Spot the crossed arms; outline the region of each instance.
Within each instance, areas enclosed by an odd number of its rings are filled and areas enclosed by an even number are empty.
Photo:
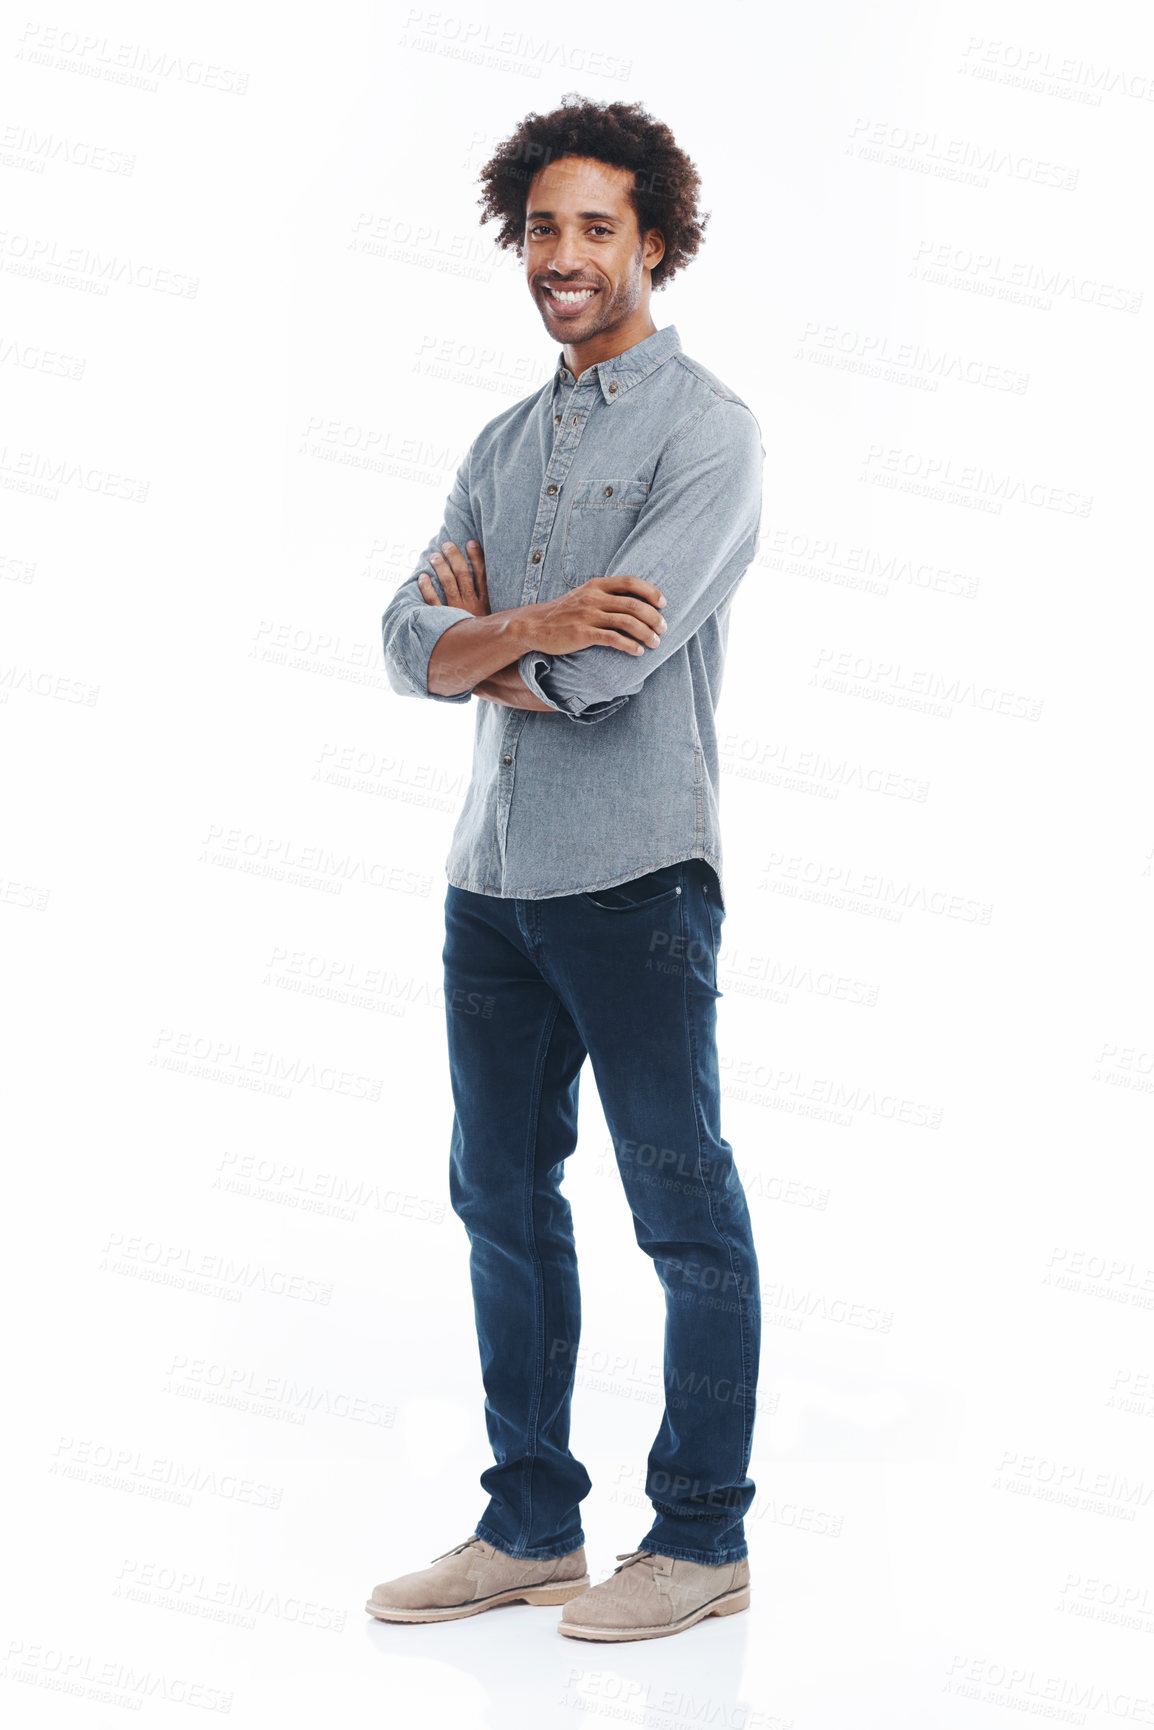
[[[430,694],[451,696],[468,689],[475,695],[507,706],[549,712],[558,706],[541,698],[525,683],[519,661],[528,652],[565,655],[599,643],[636,656],[644,653],[646,644],[657,646],[667,628],[659,610],[666,602],[656,585],[629,575],[594,579],[552,602],[530,604],[492,614],[489,603],[483,551],[476,541],[467,542],[468,556],[448,540],[429,557],[446,597],[443,604],[430,577],[422,571],[416,579],[426,605],[458,607],[472,616],[453,625],[438,638],[428,661],[427,683]]]
[[[473,694],[511,707],[557,711],[574,722],[593,723],[616,711],[643,687],[645,680],[689,639],[732,593],[755,554],[760,524],[763,451],[757,420],[743,403],[719,396],[686,418],[660,452],[647,500],[633,527],[619,546],[608,571],[550,601],[491,612],[473,508],[470,469],[476,443],[460,467],[447,503],[440,554],[431,550],[425,560],[441,583],[444,601],[427,569],[401,586],[383,619],[385,658],[394,689],[443,701],[464,702]]]

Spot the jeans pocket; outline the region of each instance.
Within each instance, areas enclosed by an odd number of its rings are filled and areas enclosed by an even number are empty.
[[[683,861],[670,864],[608,888],[582,893],[582,899],[602,911],[623,913],[645,909],[651,909],[667,901],[672,901],[682,893]]]
[[[695,860],[695,864],[698,869],[702,882],[704,903],[712,944],[715,971],[721,943],[721,929],[725,916],[720,899],[718,878],[713,867],[703,860]]]

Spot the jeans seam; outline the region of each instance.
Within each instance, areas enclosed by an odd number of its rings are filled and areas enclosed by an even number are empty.
[[[531,1103],[528,1119],[525,1165],[524,1210],[526,1237],[532,1261],[535,1292],[533,1358],[535,1380],[529,1405],[526,1458],[523,1474],[523,1524],[518,1543],[523,1544],[532,1527],[532,1471],[536,1456],[540,1408],[544,1379],[544,1280],[542,1263],[536,1240],[534,1211],[535,1171],[543,1077],[550,1044],[560,1009],[559,999],[555,996],[547,1014],[534,1066]]]
[[[689,1038],[694,1114],[698,1143],[697,1173],[711,1221],[721,1243],[725,1245],[736,1283],[743,1377],[743,1427],[742,1454],[734,1480],[746,1475],[745,1456],[750,1452],[752,1436],[752,1421],[747,1393],[750,1386],[752,1361],[749,1345],[747,1304],[743,1293],[740,1271],[735,1264],[735,1246],[715,1215],[713,1194],[705,1179],[703,1167],[704,1150],[703,1145],[704,1126],[698,1084],[698,1049],[688,1002],[688,969],[682,969],[683,1011]],[[687,916],[682,897],[682,946],[688,941],[685,926]]]

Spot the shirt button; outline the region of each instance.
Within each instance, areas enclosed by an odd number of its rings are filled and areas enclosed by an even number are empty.
[[[612,382],[609,386],[609,390],[611,394],[616,392],[618,387],[616,382]]]
[[[532,562],[535,564],[540,562],[542,555],[540,550],[536,550],[532,555]]]
[[[556,484],[550,484],[547,489],[548,496],[552,496],[556,494],[558,490]]]
[[[511,754],[505,754],[502,759],[504,764],[508,765],[512,763],[513,759]]]
[[[554,416],[554,424],[560,424],[562,418],[559,414]]]
[[[603,490],[603,496],[608,497],[612,496],[613,490],[612,486],[606,486]]]

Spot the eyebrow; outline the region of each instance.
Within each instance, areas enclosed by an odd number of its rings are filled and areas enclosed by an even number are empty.
[[[587,220],[598,219],[614,221],[621,221],[620,217],[604,211],[586,211],[577,213],[580,220]],[[540,218],[555,219],[555,213],[547,210],[527,211],[526,220],[531,220]]]

